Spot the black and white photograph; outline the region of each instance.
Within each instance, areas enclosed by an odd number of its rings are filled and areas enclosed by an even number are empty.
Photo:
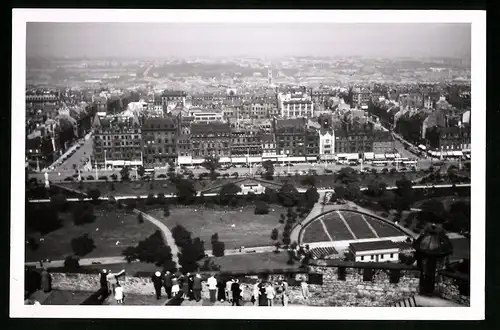
[[[13,9],[11,241],[10,317],[140,318],[341,319],[484,319],[486,50],[485,11],[360,11],[137,10]]]

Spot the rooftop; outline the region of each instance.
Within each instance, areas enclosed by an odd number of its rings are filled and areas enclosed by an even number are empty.
[[[398,249],[398,245],[392,241],[388,240],[384,240],[380,241],[361,242],[357,243],[351,243],[350,246],[351,249],[357,252],[366,251],[377,250],[394,249]]]

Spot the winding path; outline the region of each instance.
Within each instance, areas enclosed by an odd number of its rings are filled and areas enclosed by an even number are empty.
[[[179,250],[176,244],[171,232],[165,224],[148,214],[141,211],[137,209],[132,210],[137,214],[142,214],[143,218],[147,220],[153,224],[160,229],[166,245],[170,246],[172,254],[172,261],[178,266],[178,256]]]

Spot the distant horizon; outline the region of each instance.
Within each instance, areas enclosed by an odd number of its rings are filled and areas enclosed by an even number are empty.
[[[27,22],[26,53],[27,58],[81,58],[94,59],[107,58],[149,59],[172,58],[197,58],[245,57],[250,58],[318,57],[339,58],[353,57],[372,58],[431,58],[470,59],[471,49],[471,25],[467,23],[274,23],[37,23]]]

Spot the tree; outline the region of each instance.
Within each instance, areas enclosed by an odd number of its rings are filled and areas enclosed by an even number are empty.
[[[136,247],[129,247],[122,252],[122,255],[128,260],[138,260],[149,263],[154,263],[158,266],[163,266],[164,270],[175,271],[176,269],[175,265],[172,260],[172,255],[170,247],[165,244],[161,232],[158,230],[144,240],[139,242]]]
[[[143,178],[145,174],[145,170],[144,166],[139,166],[137,169],[137,173],[140,178]]]
[[[101,195],[101,194],[100,190],[96,189],[89,189],[87,193],[88,197],[91,198],[94,203],[96,203],[99,199]]]
[[[264,178],[267,180],[272,180],[274,175],[274,166],[272,161],[268,160],[267,160],[262,163],[262,166],[265,170]]]
[[[305,196],[305,206],[310,210],[319,199],[319,193],[318,193],[316,188],[315,187],[311,187],[306,191]]]
[[[219,158],[218,157],[214,155],[215,156],[210,156],[206,157],[203,163],[202,162],[202,166],[208,170],[209,170],[211,179],[214,180],[217,176],[216,170],[219,168],[220,168]]]
[[[179,259],[179,263],[181,266],[183,272],[193,272],[197,271],[199,266],[197,262],[205,257],[204,244],[199,238],[195,238],[194,240],[190,240],[189,243],[185,244],[182,246],[178,255]]]
[[[138,221],[140,224],[144,223],[144,220],[143,215],[144,214],[140,213],[138,215]]]
[[[388,173],[389,169],[388,171],[388,168],[384,167],[381,171],[383,171],[381,172],[385,174]]]
[[[395,168],[391,168],[390,170],[390,174],[394,174],[398,172],[397,171]]]
[[[118,180],[118,176],[114,173],[110,175],[110,177],[113,181],[117,181]],[[114,190],[113,188],[112,190]],[[114,188],[114,185],[113,186]]]
[[[279,235],[278,229],[276,228],[274,228],[271,233],[271,240],[276,241],[278,239]]]
[[[446,223],[446,228],[451,231],[459,233],[470,233],[471,215],[471,208],[469,203],[463,201],[459,201],[454,203],[450,205],[449,218],[447,225]]]
[[[64,211],[66,210],[68,205],[67,203],[67,199],[64,195],[60,194],[58,194],[50,197],[50,204],[53,209],[57,211]]]
[[[295,206],[298,201],[299,197],[299,194],[297,189],[292,185],[288,183],[285,183],[280,190],[278,194],[278,197],[281,203],[286,207]]]
[[[83,203],[85,204],[78,204],[74,206],[72,215],[73,217],[74,225],[79,226],[87,223],[91,223],[95,221],[94,209],[93,209],[92,205],[88,203]]]
[[[126,181],[130,179],[130,170],[128,166],[124,166],[120,171],[121,179],[122,181]]]
[[[219,238],[218,233],[214,233],[211,237],[211,242],[212,246],[215,242],[219,241]]]
[[[350,167],[344,167],[338,172],[336,176],[336,180],[341,182],[343,184],[347,185],[352,183],[356,183],[358,180],[357,176],[354,170]]]
[[[395,198],[395,194],[391,191],[385,191],[380,197],[379,202],[379,204],[385,211],[389,211],[391,208],[394,202]]]
[[[313,188],[316,184],[316,178],[312,175],[306,175],[301,181],[302,184],[308,186],[313,186]]]
[[[360,189],[358,185],[354,183],[349,183],[345,188],[346,195],[343,197],[348,200],[353,201],[357,200],[357,199],[359,195]]]
[[[176,184],[176,188],[177,198],[181,204],[190,204],[194,201],[194,197],[198,194],[194,186],[193,182],[185,179],[180,179]]]
[[[445,210],[443,203],[438,200],[432,199],[427,201],[422,204],[421,209],[417,216],[418,220],[423,224],[428,223],[432,223],[443,224],[448,220],[448,216]]]
[[[258,201],[256,204],[254,214],[259,215],[267,214],[269,213],[269,209],[268,205],[264,202],[262,201]]]
[[[271,204],[276,203],[278,200],[278,196],[276,190],[266,187],[263,196],[262,194],[262,199],[267,202]]]
[[[186,245],[190,244],[192,240],[192,234],[187,229],[180,225],[176,225],[172,230],[171,232],[175,242],[175,244],[181,248]]]
[[[281,246],[280,242],[278,240],[277,243],[276,241],[274,245],[275,247],[274,253],[275,251],[275,253],[279,253],[280,252],[279,250]]]
[[[220,257],[224,256],[225,252],[225,245],[223,242],[217,241],[212,244],[212,252],[215,257]]]
[[[170,216],[170,211],[168,205],[169,204],[165,205],[164,210],[164,216],[166,217]]]
[[[79,268],[80,268],[79,262],[79,258],[75,256],[69,256],[65,258],[64,263],[64,268],[68,270],[76,270]]]
[[[232,175],[236,178],[240,177],[239,176],[239,173],[238,172],[234,172]]]
[[[88,175],[87,178],[87,180],[94,180],[94,177],[92,175]]]
[[[220,204],[225,205],[230,204],[234,199],[237,195],[237,194],[241,192],[241,187],[240,187],[233,183],[228,183],[224,185],[223,185],[219,193],[219,198]]]
[[[73,238],[71,241],[71,246],[74,253],[76,255],[80,257],[84,256],[93,251],[96,247],[93,240],[89,235],[90,234],[86,233],[85,234],[79,237]]]
[[[379,180],[374,179],[369,182],[367,186],[367,191],[366,191],[368,195],[374,197],[378,197],[382,195],[386,190],[387,186],[386,183]]]
[[[410,181],[405,177],[396,181],[396,185],[397,189],[395,190],[396,194],[395,199],[395,206],[398,211],[409,210],[414,201],[414,193],[411,181]]]

